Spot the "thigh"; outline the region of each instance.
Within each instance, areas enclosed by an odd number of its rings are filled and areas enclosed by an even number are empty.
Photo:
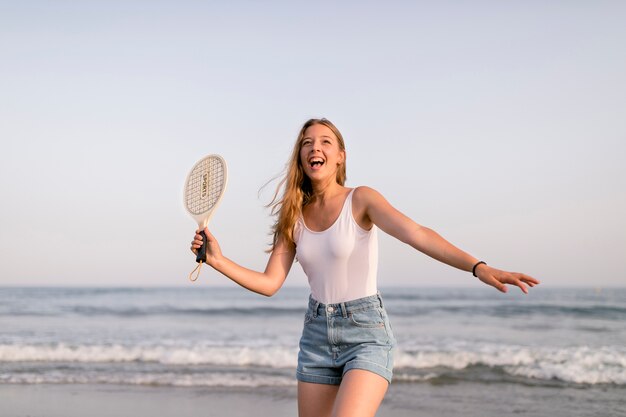
[[[330,417],[337,394],[340,385],[333,385],[313,383],[298,381],[298,417]]]
[[[381,403],[388,388],[389,383],[385,378],[373,372],[360,369],[353,369],[346,372],[339,389],[335,402],[332,414],[333,417],[374,417]]]

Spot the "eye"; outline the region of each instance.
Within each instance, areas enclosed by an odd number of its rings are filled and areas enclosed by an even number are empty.
[[[309,139],[304,139],[301,143],[301,147],[307,146],[311,144],[313,142]]]

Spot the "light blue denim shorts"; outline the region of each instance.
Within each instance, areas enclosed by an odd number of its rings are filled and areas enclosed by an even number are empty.
[[[336,304],[323,304],[310,297],[307,311],[305,315],[303,333],[299,344],[300,350],[298,356],[297,377],[298,381],[335,385],[340,384],[345,373],[352,369],[361,369],[373,372],[381,376],[391,383],[393,364],[393,353],[396,342],[380,294]]]

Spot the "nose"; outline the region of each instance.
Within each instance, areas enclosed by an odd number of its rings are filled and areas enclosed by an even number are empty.
[[[314,152],[321,151],[321,145],[320,141],[316,140],[314,140],[312,146],[311,151]]]

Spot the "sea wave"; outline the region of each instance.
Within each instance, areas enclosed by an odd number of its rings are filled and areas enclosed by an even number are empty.
[[[617,321],[626,320],[626,307],[602,305],[576,306],[570,306],[547,304],[512,304],[497,303],[478,305],[472,305],[442,302],[434,305],[407,304],[388,308],[390,315],[401,317],[444,315],[473,316],[480,316],[504,318],[534,317],[564,317],[578,319],[599,319],[611,321]]]
[[[104,345],[74,345],[62,343],[48,345],[36,345],[8,344],[0,345],[0,362],[44,362],[109,363],[132,362],[155,363],[171,365],[199,365],[240,366],[254,366],[278,368],[295,366],[295,361],[297,350],[291,347],[222,346],[216,346],[201,344],[193,346],[169,346],[161,345],[139,346],[125,346],[120,344]]]
[[[112,317],[127,318],[157,316],[174,318],[183,316],[208,317],[240,317],[266,315],[277,317],[290,317],[303,314],[305,310],[304,304],[296,306],[285,306],[239,305],[226,307],[209,305],[186,306],[167,304],[140,306],[131,304],[125,305],[92,305],[74,304],[40,307],[14,303],[0,306],[0,316],[11,317],[23,317],[27,316],[40,317],[70,316],[85,317]],[[626,308],[618,305],[588,305],[569,306],[545,304],[533,304],[525,305],[497,303],[492,305],[475,305],[457,304],[452,302],[432,305],[422,305],[417,303],[394,305],[388,305],[389,314],[393,317],[409,317],[441,315],[468,316],[467,315],[505,318],[510,317],[564,317],[576,319],[598,319],[613,322],[626,320]]]
[[[305,307],[243,306],[215,307],[211,306],[185,307],[172,305],[134,306],[106,306],[75,305],[69,306],[48,307],[45,311],[22,306],[0,308],[0,316],[17,317],[31,316],[36,317],[74,316],[83,317],[111,317],[128,318],[153,316],[170,317],[192,316],[201,317],[240,317],[266,315],[276,317],[289,317],[301,315],[305,312]],[[504,304],[476,306],[448,304],[430,306],[410,305],[388,307],[389,314],[393,317],[411,317],[439,315],[480,316],[506,318],[511,317],[564,317],[578,319],[599,319],[613,322],[626,320],[626,308],[618,306],[569,306],[547,305],[508,305]]]
[[[97,373],[64,373],[58,372],[38,372],[16,373],[9,374],[0,372],[0,384],[94,384],[129,385],[158,386],[193,387],[238,387],[242,388],[291,386],[295,384],[295,379],[293,375],[271,375],[255,373],[235,373],[231,372],[186,374],[176,372],[128,373],[105,372]]]
[[[302,314],[306,307],[307,291],[303,289],[283,289],[280,296],[272,299],[262,298],[233,289],[171,288],[0,288],[0,318],[41,317],[49,318],[66,316],[92,318],[97,317],[129,318],[138,317],[170,317],[176,319],[183,316],[196,317],[245,317],[263,315],[270,315],[274,317],[289,317]],[[626,290],[622,289],[601,293],[588,289],[573,291],[544,291],[534,294],[532,298],[519,298],[512,294],[506,298],[496,298],[491,292],[465,289],[461,290],[449,289],[430,290],[424,289],[389,289],[382,292],[391,318],[423,316],[433,317],[450,316],[479,316],[503,318],[556,318],[605,320],[611,324],[626,321]]]
[[[112,307],[108,306],[97,306],[80,305],[76,306],[63,306],[42,310],[20,307],[0,309],[0,316],[21,317],[29,316],[38,317],[54,317],[71,315],[88,317],[109,316],[125,318],[152,316],[168,316],[172,317],[185,316],[203,316],[214,317],[225,316],[230,317],[263,315],[261,314],[290,316],[294,314],[303,314],[306,308],[270,307],[261,307],[257,306],[247,307],[229,307],[225,308],[213,307],[183,307],[166,305],[145,307],[127,306]]]
[[[426,345],[400,349],[396,353],[395,367],[399,380],[411,382],[430,380],[456,371],[456,375],[476,377],[471,371],[478,366],[513,377],[534,381],[561,381],[566,383],[595,385],[602,384],[626,385],[626,348],[621,346],[608,346],[593,348],[584,346],[572,347],[535,347],[493,344],[459,344],[442,346]],[[75,345],[59,343],[48,345],[10,344],[0,345],[0,364],[39,363],[41,370],[54,363],[77,364],[118,364],[131,363],[141,368],[153,364],[176,368],[200,366],[222,367],[228,369],[254,368],[273,369],[292,369],[296,367],[297,348],[290,346],[216,346],[208,344],[199,344],[187,346],[151,345],[146,346],[102,345]],[[27,378],[20,373],[4,378],[5,382],[19,378]]]
[[[535,347],[496,345],[479,345],[477,346],[462,346],[442,349],[426,346],[422,349],[398,352],[396,363],[397,369],[426,371],[437,369],[465,370],[475,366],[484,366],[489,368],[502,370],[508,375],[546,381],[555,380],[578,384],[607,384],[626,385],[626,348],[619,346],[608,346],[593,348],[584,346],[572,347]],[[440,374],[431,372],[430,379]]]

